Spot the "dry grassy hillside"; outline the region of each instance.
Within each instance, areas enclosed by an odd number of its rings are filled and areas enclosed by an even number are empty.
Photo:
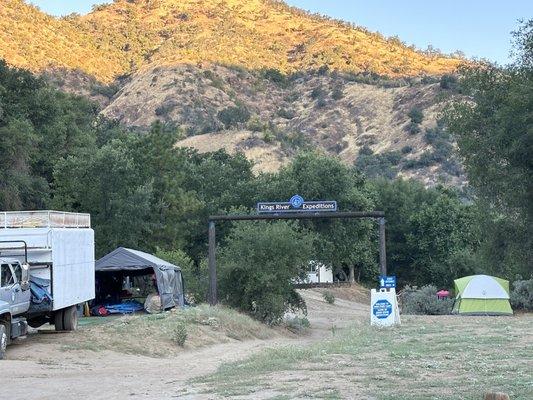
[[[191,146],[203,151],[217,150],[242,151],[255,162],[257,171],[272,171],[284,164],[300,150],[321,149],[359,167],[370,175],[415,177],[430,185],[440,182],[462,185],[462,171],[452,155],[453,142],[436,125],[439,99],[450,94],[438,86],[438,76],[454,71],[462,60],[416,51],[403,43],[346,23],[307,13],[275,0],[116,0],[111,4],[99,6],[86,16],[73,15],[60,19],[49,16],[20,0],[0,0],[0,56],[10,64],[42,73],[56,86],[63,90],[87,96],[100,103],[103,115],[144,130],[159,119],[167,129],[179,129],[184,134],[179,146]]]
[[[79,29],[68,21],[54,18],[43,13],[35,7],[28,5],[22,0],[0,0],[0,58],[5,59],[9,64],[38,72],[54,67],[61,67],[72,70],[79,69],[102,80],[108,81],[126,69],[127,64],[120,66],[120,58],[114,49],[109,49],[100,45],[90,34]]]
[[[251,69],[274,68],[287,72],[313,69],[326,65],[331,69],[354,72],[365,71],[395,77],[446,73],[455,69],[460,60],[434,55],[422,54],[394,39],[388,40],[379,35],[351,25],[304,12],[278,1],[269,0],[115,0],[113,4],[100,6],[86,16],[73,15],[62,19],[50,17],[21,0],[2,0],[0,11],[0,56],[13,65],[41,71],[51,66],[78,69],[107,83],[121,75],[158,66],[211,63],[234,65]]]
[[[101,113],[126,125],[146,129],[157,120],[170,129],[179,128],[184,136],[178,145],[196,148],[202,152],[213,151],[223,148],[232,152],[241,151],[256,163],[256,171],[275,171],[299,151],[309,149],[321,149],[351,165],[358,161],[371,174],[382,174],[393,177],[397,174],[416,178],[428,184],[442,182],[462,184],[460,169],[450,153],[453,143],[437,126],[440,100],[451,95],[451,91],[442,89],[437,80],[373,80],[367,76],[332,72],[311,72],[285,76],[272,72],[257,72],[214,65],[205,68],[188,65],[184,66],[160,67],[137,73],[116,93]],[[420,111],[419,121],[412,123],[412,110]]]

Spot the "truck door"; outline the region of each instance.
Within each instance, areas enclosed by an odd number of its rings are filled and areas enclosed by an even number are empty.
[[[11,315],[16,315],[27,311],[29,304],[29,299],[26,300],[27,294],[22,292],[20,284],[17,280],[15,273],[9,264],[5,263],[0,265],[0,300],[4,301],[10,304]]]
[[[9,264],[3,262],[0,266],[0,300],[1,300],[9,304],[11,309],[15,299],[14,296],[14,292],[12,291],[12,287],[14,284],[14,277]]]
[[[14,290],[15,294],[15,299],[14,306],[16,309],[13,315],[26,312],[29,308],[30,304],[31,293],[29,289],[23,290],[21,285],[22,283],[22,268],[20,263],[18,262],[11,264],[15,279],[15,286]]]

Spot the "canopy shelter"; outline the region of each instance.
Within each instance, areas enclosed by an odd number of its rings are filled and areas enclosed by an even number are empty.
[[[163,309],[167,309],[177,306],[184,306],[184,291],[181,270],[178,266],[172,264],[153,255],[141,251],[120,247],[110,253],[97,260],[95,264],[97,287],[97,300],[112,295],[119,297],[119,293],[122,289],[123,281],[123,277],[148,276],[155,275],[155,281],[158,293],[161,299],[161,305]]]
[[[512,315],[513,313],[509,300],[509,281],[500,278],[484,275],[474,275],[461,278],[454,281],[456,299],[453,312],[458,314],[469,315]]]

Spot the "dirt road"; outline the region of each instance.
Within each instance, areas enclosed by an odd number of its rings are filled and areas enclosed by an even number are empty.
[[[61,335],[33,335],[15,344],[8,349],[8,360],[0,361],[0,385],[2,397],[10,400],[29,399],[49,400],[80,398],[93,400],[102,399],[148,399],[197,398],[201,396],[187,394],[187,380],[214,372],[220,364],[242,359],[264,348],[286,345],[301,346],[331,336],[332,327],[343,328],[357,319],[367,318],[368,306],[358,302],[356,297],[346,289],[338,289],[336,302],[332,306],[324,301],[319,289],[301,291],[308,305],[308,318],[311,324],[310,333],[297,338],[281,336],[273,339],[225,343],[190,351],[185,351],[176,356],[165,358],[155,358],[123,354],[110,351],[86,351],[76,350],[62,351],[61,346]],[[213,395],[203,395],[202,398],[213,398]]]

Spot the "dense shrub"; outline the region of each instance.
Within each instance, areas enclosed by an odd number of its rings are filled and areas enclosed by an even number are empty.
[[[448,74],[444,74],[440,79],[440,86],[442,89],[449,90],[456,90],[458,87],[458,80],[456,76],[454,75]]]
[[[355,163],[355,167],[362,172],[368,177],[374,178],[377,177],[384,177],[392,180],[397,175],[398,171],[397,167],[401,160],[401,156],[400,152],[396,151],[385,152],[377,154],[373,154],[372,150],[365,145],[360,151],[359,155]]]
[[[412,152],[413,148],[413,147],[409,145],[405,145],[407,146],[402,147],[401,152],[403,154],[408,154]]]
[[[464,173],[463,168],[459,162],[453,158],[449,160],[445,160],[442,164],[442,169],[449,174],[453,176],[457,176],[457,177]]]
[[[282,118],[290,120],[294,118],[296,116],[296,112],[294,110],[290,109],[283,108],[279,108],[277,112],[277,115]]]
[[[277,132],[276,137],[281,143],[281,145],[284,150],[294,150],[303,149],[308,147],[309,143],[306,137],[303,132],[299,131],[295,132]]]
[[[91,94],[96,95],[101,95],[110,99],[118,92],[119,88],[120,87],[116,84],[104,85],[98,84],[94,84],[91,88]]]
[[[418,161],[418,165],[421,167],[428,167],[442,161],[442,159],[436,152],[426,151],[421,154],[421,155]]]
[[[223,80],[211,70],[205,70],[203,73],[204,77],[205,77],[211,81],[211,86],[212,86],[220,90],[224,90],[225,84]]]
[[[295,316],[287,319],[285,323],[288,330],[293,332],[294,333],[301,333],[308,329],[310,327],[310,323],[308,319],[305,317],[301,317]]]
[[[335,302],[335,297],[333,293],[329,291],[325,291],[323,294],[323,297],[326,302],[330,304],[334,304]]]
[[[287,103],[292,103],[294,102],[300,98],[300,94],[297,92],[291,92],[284,97],[284,101],[289,102]]]
[[[373,150],[367,145],[362,146],[359,152],[359,155],[370,155],[374,154]]]
[[[287,76],[280,71],[276,69],[272,68],[268,69],[263,70],[262,75],[264,78],[280,86],[286,86],[288,82]]]
[[[510,296],[510,300],[512,307],[516,309],[529,310],[533,310],[533,278],[528,280],[518,280],[513,282]]]
[[[419,124],[411,122],[407,125],[406,129],[409,134],[414,135],[418,134],[421,130],[419,126]]]
[[[343,98],[344,96],[344,94],[342,88],[338,87],[337,87],[332,91],[331,97],[335,100],[339,100]]]
[[[329,71],[329,66],[325,64],[318,68],[317,73],[317,74],[321,76],[326,75]]]
[[[167,101],[169,102],[165,102],[160,106],[155,109],[155,112],[156,116],[160,116],[163,117],[168,115],[173,110],[174,110],[177,105],[178,104],[174,101]]]
[[[268,124],[263,122],[257,115],[252,116],[247,123],[246,128],[254,132],[262,132],[268,129]]]
[[[268,129],[263,132],[262,139],[265,143],[271,143],[274,141],[275,137],[274,133],[270,130]]]
[[[316,107],[319,108],[323,108],[327,106],[327,102],[325,98],[320,98],[317,100]]]
[[[318,86],[311,91],[311,98],[315,100],[322,98],[324,98],[326,94],[322,87]]]
[[[293,280],[299,278],[304,279],[307,271],[306,264],[312,259],[315,249],[315,235],[301,229],[295,224],[283,221],[273,223],[257,222],[239,222],[231,231],[219,253],[219,273],[221,298],[231,306],[239,309],[266,323],[273,324],[279,323],[286,311],[306,310],[305,303],[292,286]]]
[[[437,287],[430,285],[428,285],[418,289],[407,286],[403,289],[401,297],[401,309],[403,314],[428,315],[445,315],[451,313],[453,305],[453,299],[438,299],[437,294]]]
[[[422,110],[416,107],[414,107],[409,111],[408,115],[410,119],[413,124],[420,124],[423,120],[423,114]]]
[[[188,336],[186,326],[184,322],[179,322],[174,329],[173,333],[172,340],[180,346],[183,347]]]
[[[228,107],[218,112],[217,116],[219,120],[223,123],[226,128],[236,127],[238,124],[247,122],[250,118],[250,113],[244,105],[237,105]]]

